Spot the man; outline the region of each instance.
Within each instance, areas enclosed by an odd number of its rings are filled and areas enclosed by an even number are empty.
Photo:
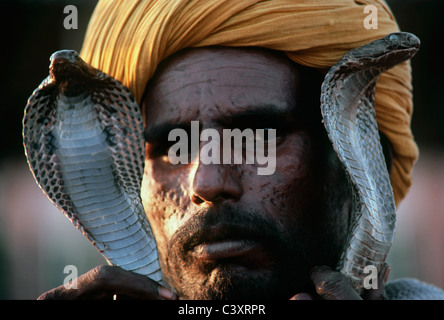
[[[362,25],[363,7],[353,1],[329,2],[255,1],[146,1],[137,4],[100,2],[92,18],[82,54],[93,65],[119,79],[133,91],[144,113],[147,147],[142,197],[157,243],[165,283],[161,286],[142,276],[113,267],[98,267],[80,277],[77,290],[66,289],[62,286],[44,294],[40,298],[111,298],[115,293],[119,297],[156,299],[243,299],[262,298],[285,299],[385,299],[386,294],[384,283],[388,275],[388,266],[378,274],[378,289],[368,290],[361,296],[350,286],[345,276],[333,270],[339,258],[348,232],[351,197],[344,171],[329,143],[320,120],[318,95],[323,72],[349,50],[398,29],[384,1],[370,1],[379,11],[379,31],[368,31]],[[174,127],[189,130],[192,121],[198,121],[201,129],[213,129],[220,133],[225,129],[275,129],[276,167],[272,175],[258,176],[256,164],[205,164],[201,162],[173,165],[167,156],[169,147],[168,134]],[[409,174],[417,153],[407,122],[398,120],[411,114],[411,101],[409,65],[404,64],[381,77],[375,103],[387,159],[397,204],[403,198],[410,184]],[[358,24],[362,30],[356,33]]]

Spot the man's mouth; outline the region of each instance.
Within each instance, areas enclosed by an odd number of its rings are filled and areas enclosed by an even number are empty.
[[[207,229],[202,230],[200,234],[195,237],[189,247],[190,254],[202,264],[215,263],[242,265],[249,268],[265,267],[271,260],[271,254],[264,242],[260,238],[260,234],[255,230],[234,225],[224,225],[220,226],[213,226]]]
[[[197,245],[192,252],[193,256],[200,260],[214,260],[237,257],[250,254],[258,245],[255,241],[249,240],[224,240],[216,242]]]
[[[286,251],[291,251],[297,244],[290,243],[288,235],[277,226],[276,222],[268,218],[266,214],[261,212],[231,207],[227,205],[217,209],[213,208],[203,210],[196,213],[173,234],[168,244],[168,263],[178,268],[200,269],[201,273],[208,274],[214,270],[224,270],[229,273],[233,271],[243,273],[245,269],[261,271],[274,269],[278,261],[287,260]]]

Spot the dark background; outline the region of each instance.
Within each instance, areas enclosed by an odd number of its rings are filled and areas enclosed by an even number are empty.
[[[26,206],[20,207],[16,202],[30,202],[27,206],[34,206],[36,201],[33,197],[42,197],[42,204],[48,202],[34,184],[30,188],[36,194],[31,197],[25,194],[26,185],[32,183],[32,178],[26,167],[21,136],[21,122],[27,99],[33,91],[48,74],[49,56],[55,51],[62,49],[80,50],[87,24],[96,1],[80,0],[63,1],[47,0],[34,1],[18,0],[0,0],[0,27],[2,31],[1,70],[0,97],[2,112],[0,118],[0,262],[0,299],[33,299],[41,292],[63,282],[62,269],[57,276],[40,275],[45,270],[73,263],[66,257],[54,264],[49,263],[41,257],[48,255],[47,251],[50,243],[57,242],[59,238],[42,241],[39,235],[73,228],[68,221],[60,222],[66,226],[49,227],[42,217],[37,217],[30,214],[19,217]],[[444,225],[443,215],[444,205],[440,199],[444,198],[444,183],[436,177],[444,177],[444,127],[443,123],[444,113],[443,95],[444,91],[442,48],[444,32],[444,0],[388,0],[402,30],[414,33],[421,39],[421,50],[413,60],[414,112],[412,128],[421,152],[416,178],[419,186],[411,191],[405,205],[400,206],[400,240],[394,246],[393,261],[398,261],[399,268],[393,267],[392,276],[416,276],[444,287],[444,255],[423,247],[431,245],[423,239],[431,238],[440,243],[435,246],[439,252],[443,251],[441,230]],[[63,28],[64,8],[67,4],[75,5],[78,10],[79,30],[67,30]],[[79,273],[102,261],[92,249]],[[428,219],[430,224],[418,226],[417,221],[419,215],[421,220]],[[86,248],[90,244],[81,244],[79,248]],[[56,256],[59,249],[51,247]],[[433,225],[439,235],[434,236]],[[70,256],[70,251],[65,250],[66,256]],[[60,215],[54,211],[50,215]],[[423,252],[430,252],[425,257]],[[78,266],[83,263],[75,261]]]

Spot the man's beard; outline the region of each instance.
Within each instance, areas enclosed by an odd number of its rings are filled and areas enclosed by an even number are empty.
[[[177,291],[179,296],[189,299],[288,299],[293,295],[306,289],[309,270],[313,265],[307,254],[310,246],[307,242],[307,236],[297,230],[286,231],[278,222],[271,219],[261,212],[242,209],[226,205],[217,209],[212,208],[201,210],[176,231],[168,243],[168,255],[166,259],[167,274],[170,275],[168,281]],[[236,257],[217,259],[202,263],[192,254],[195,247],[203,243],[217,242],[224,239],[248,239],[260,243],[262,248],[260,260],[253,256],[251,260]],[[214,234],[210,231],[217,226],[224,226],[225,234]]]

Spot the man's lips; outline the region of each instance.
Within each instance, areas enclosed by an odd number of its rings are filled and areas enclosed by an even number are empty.
[[[238,239],[236,240],[228,239],[220,241],[203,244],[196,245],[192,252],[193,256],[200,260],[214,260],[237,257],[251,254],[258,249],[259,244],[255,241],[246,239]]]
[[[268,261],[270,261],[270,254],[265,245],[258,231],[253,229],[235,225],[224,225],[220,226],[214,226],[204,229],[198,236],[197,234],[189,245],[189,251],[193,257],[203,263],[207,263],[216,262],[221,263],[225,262],[249,266],[263,266]]]

